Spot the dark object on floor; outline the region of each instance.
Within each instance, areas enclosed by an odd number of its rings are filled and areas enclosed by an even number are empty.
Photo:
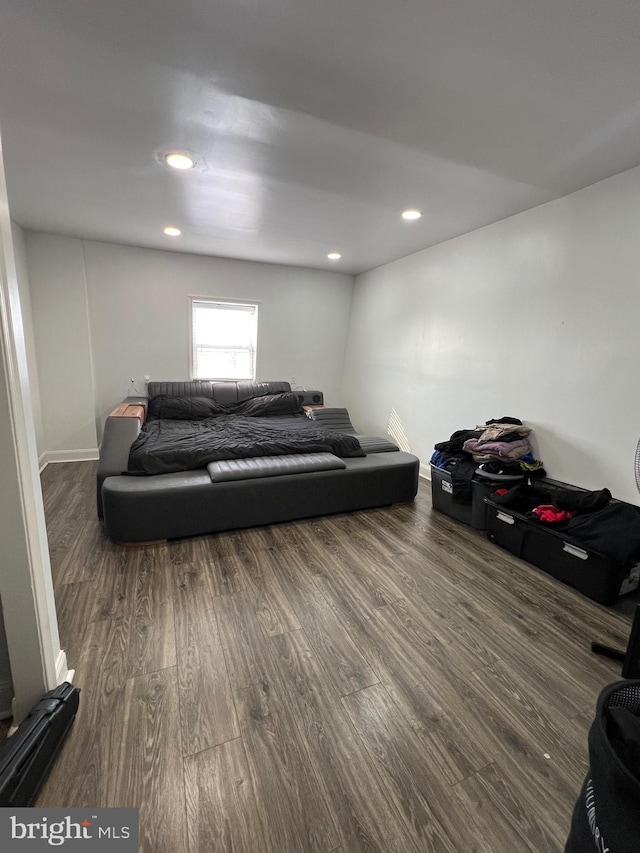
[[[595,718],[589,733],[589,770],[574,809],[570,833],[565,848],[565,853],[598,853],[607,850],[617,853],[637,853],[639,840],[640,788],[640,767],[638,760],[640,749],[640,681],[624,681],[610,685],[602,692],[598,700]]]
[[[483,500],[494,492],[499,482],[504,481],[504,477],[493,480],[486,475],[479,479],[472,479],[470,483],[471,500],[466,505],[456,500],[455,471],[443,470],[431,464],[431,485],[432,505],[435,510],[442,512],[457,520],[469,525],[479,530],[486,530],[487,507]],[[512,483],[515,478],[505,478]]]
[[[579,591],[588,597],[605,605],[612,605],[618,597],[632,591],[638,587],[638,572],[632,564],[619,561],[606,550],[599,550],[568,533],[567,527],[573,520],[556,524],[545,524],[538,521],[533,522],[525,515],[503,505],[504,498],[493,496],[484,500],[487,504],[486,526],[489,540]],[[611,542],[611,551],[618,553],[619,545],[614,538]],[[546,483],[550,492],[552,484]]]
[[[0,749],[0,807],[27,807],[32,806],[47,776],[75,718],[79,702],[79,690],[68,683],[64,683],[46,694],[29,712],[14,734],[3,743]]]
[[[640,678],[640,604],[637,605],[630,635],[626,651],[619,650],[603,644],[592,642],[591,647],[592,652],[621,662],[623,664],[621,673],[624,678]]]

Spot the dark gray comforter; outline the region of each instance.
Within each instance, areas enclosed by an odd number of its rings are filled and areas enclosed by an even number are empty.
[[[148,421],[130,449],[128,473],[152,475],[204,468],[209,463],[217,460],[311,452],[330,452],[341,457],[365,456],[356,437],[317,426],[304,415],[293,415],[281,417],[253,417],[230,414],[197,420],[182,420],[160,419]]]

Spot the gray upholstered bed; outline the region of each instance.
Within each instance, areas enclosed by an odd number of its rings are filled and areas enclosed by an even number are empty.
[[[345,409],[322,408],[310,412],[311,423],[301,412],[292,412],[289,425],[286,417],[266,419],[267,431],[279,423],[294,427],[290,450],[277,445],[274,456],[271,442],[244,459],[236,447],[228,454],[217,452],[212,456],[202,455],[201,421],[190,430],[181,421],[177,433],[179,442],[185,430],[197,433],[200,443],[198,461],[190,463],[179,456],[179,466],[192,464],[200,467],[142,476],[131,476],[129,456],[130,449],[150,443],[146,431],[176,428],[164,416],[175,410],[175,404],[190,411],[210,408],[223,416],[212,424],[235,421],[229,414],[261,413],[271,394],[273,400],[290,398],[290,385],[285,382],[220,382],[149,382],[149,398],[128,398],[106,420],[98,467],[97,490],[98,515],[104,519],[105,531],[113,540],[125,543],[147,542],[223,531],[414,500],[417,489],[419,460],[383,438],[357,434]],[[144,424],[148,410],[161,416],[152,419],[145,429]],[[319,443],[308,445],[310,435]],[[211,412],[199,412],[203,419]]]

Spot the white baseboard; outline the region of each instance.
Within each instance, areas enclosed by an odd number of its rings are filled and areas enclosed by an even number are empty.
[[[98,448],[92,448],[88,449],[82,449],[58,451],[45,451],[39,458],[40,472],[50,463],[68,462],[89,461],[94,461],[99,459],[99,452]]]
[[[12,706],[14,693],[12,681],[0,681],[0,720],[8,719],[13,716]]]
[[[66,654],[64,650],[60,650],[56,662],[56,684],[59,685],[66,681],[72,684],[75,673],[75,669],[69,670],[68,668]]]
[[[431,473],[429,464],[420,463],[419,470],[419,476],[430,482],[431,480]]]
[[[56,686],[66,682],[73,683],[73,679],[75,675],[75,669],[68,670],[66,654],[64,650],[60,650],[56,660]],[[9,683],[11,695],[9,699],[9,712],[4,715],[4,707],[1,703],[3,698],[2,689],[4,683],[0,683],[0,719],[11,717],[16,717],[15,710],[15,697],[13,697],[13,685]],[[13,725],[9,731],[8,735],[11,736],[17,730],[17,726]]]

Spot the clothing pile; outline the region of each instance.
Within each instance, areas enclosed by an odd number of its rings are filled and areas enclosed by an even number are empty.
[[[490,497],[494,503],[524,515],[530,520],[551,525],[580,544],[618,563],[630,565],[640,560],[640,507],[612,499],[610,490],[588,491],[562,488],[541,483],[521,483],[506,491],[496,492]]]
[[[522,422],[516,418],[504,417],[503,418],[487,422],[484,429],[479,426],[476,430],[482,430],[478,438],[469,438],[464,442],[463,450],[471,454],[474,460],[480,463],[485,463],[493,461],[504,462],[512,462],[531,452],[531,450],[527,437],[531,432],[530,428],[523,426]]]
[[[452,502],[460,504],[470,504],[472,499],[471,482],[475,474],[542,477],[545,473],[541,461],[534,458],[528,440],[531,430],[516,418],[506,416],[501,418],[492,419],[472,430],[459,430],[453,433],[448,441],[436,444],[430,463],[450,472],[452,481]]]

